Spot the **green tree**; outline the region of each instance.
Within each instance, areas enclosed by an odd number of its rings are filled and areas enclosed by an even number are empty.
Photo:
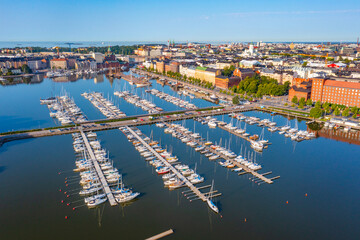
[[[234,96],[232,100],[233,104],[238,105],[240,103],[239,98],[237,95],[235,96]]]
[[[307,62],[304,62],[302,65],[302,67],[306,67],[307,66]]]
[[[321,108],[315,107],[311,109],[310,112],[310,116],[316,118],[320,118],[322,116],[323,112],[323,110]]]
[[[342,116],[347,117],[350,115],[350,111],[349,108],[346,108],[344,111],[343,109]]]
[[[340,114],[340,110],[337,106],[334,111],[334,115],[337,116],[341,115]]]
[[[355,114],[358,112],[358,108],[355,106],[354,105],[351,109],[351,111],[354,115]]]
[[[292,103],[297,104],[298,103],[298,99],[296,95],[292,98],[291,102],[292,100]]]
[[[331,111],[330,105],[325,105],[324,109],[327,114],[329,114]]]
[[[228,76],[228,77],[232,75],[233,71],[235,70],[235,66],[231,65],[230,67],[226,67],[228,66],[224,67],[224,70],[223,68],[222,73],[224,76]]]
[[[357,113],[354,113],[352,116],[352,118],[356,119],[357,117]]]
[[[315,103],[315,107],[320,108],[321,108],[321,103],[322,102],[318,101]]]
[[[312,100],[309,98],[306,102],[307,107],[308,106],[312,106],[313,104]]]
[[[299,106],[301,104],[304,108],[304,106],[306,103],[305,98],[303,97],[301,98],[300,98],[299,102]]]

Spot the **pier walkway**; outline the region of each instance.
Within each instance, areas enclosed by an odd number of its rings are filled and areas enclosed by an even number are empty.
[[[207,201],[208,198],[201,192],[185,177],[165,159],[157,152],[145,141],[133,131],[130,127],[126,126],[127,128],[131,133],[133,135],[150,151],[157,157],[157,159],[161,160],[164,164],[167,167],[183,182],[185,183],[187,187],[188,187],[203,201]]]
[[[82,129],[80,127],[80,132],[82,136],[84,142],[88,152],[90,156],[90,158],[94,166],[98,176],[102,184],[103,188],[104,191],[107,196],[109,202],[111,206],[113,206],[117,205],[117,203],[111,191],[104,175],[96,159],[95,155],[91,146],[90,145],[86,135]]]

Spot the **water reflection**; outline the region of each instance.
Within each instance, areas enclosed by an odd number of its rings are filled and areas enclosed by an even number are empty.
[[[352,144],[360,145],[360,131],[355,130],[351,130],[347,132],[342,129],[336,129],[322,128],[319,130],[313,130],[309,127],[308,126],[307,131],[315,133],[317,137],[322,137],[338,141],[345,142]]]

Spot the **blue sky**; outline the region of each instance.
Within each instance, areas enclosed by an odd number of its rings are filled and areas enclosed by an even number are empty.
[[[169,0],[165,1],[155,0],[142,1],[138,0],[104,0],[100,1],[88,0],[30,0],[0,0],[0,41],[165,41],[169,39],[177,41],[307,41],[355,41],[360,34],[360,0],[327,1],[319,0],[303,0],[299,1],[271,0],[243,1],[239,0],[221,0],[187,1]]]

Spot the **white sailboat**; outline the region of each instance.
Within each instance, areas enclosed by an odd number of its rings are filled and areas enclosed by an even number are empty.
[[[216,213],[219,213],[219,210],[217,206],[213,203],[211,199],[212,199],[212,194],[214,185],[214,181],[213,179],[212,184],[210,191],[210,195],[207,200],[207,203],[211,210],[212,210]]]

